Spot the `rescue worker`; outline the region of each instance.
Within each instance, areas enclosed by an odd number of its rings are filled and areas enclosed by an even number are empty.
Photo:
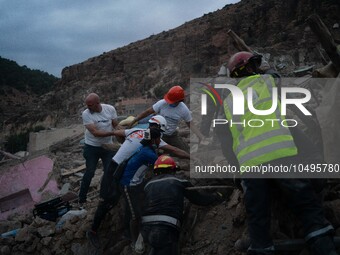
[[[270,233],[270,213],[271,185],[275,185],[280,188],[290,201],[291,208],[303,225],[305,239],[313,254],[322,255],[337,255],[331,236],[334,230],[325,218],[322,206],[316,195],[310,179],[270,179],[252,178],[251,173],[242,178],[242,185],[244,192],[244,197],[248,220],[248,231],[251,244],[246,254],[274,254],[274,248]],[[287,128],[275,123],[274,127],[265,125],[257,128],[239,125],[225,125],[218,127],[217,132],[220,138],[223,152],[229,163],[238,167],[268,165],[276,166],[315,162],[323,161],[314,145],[298,128]],[[245,94],[249,86],[253,89],[253,102],[257,110],[269,109],[272,104],[271,95],[272,88],[276,86],[273,77],[269,75],[260,75],[259,68],[261,61],[261,56],[246,52],[238,52],[231,57],[228,63],[228,69],[232,78],[241,78],[237,85]],[[236,120],[241,123],[247,119],[279,119],[278,123],[285,118],[280,115],[279,109],[270,115],[256,115],[246,109],[244,115],[232,115],[232,94],[228,95],[224,101],[224,112],[227,120]],[[245,102],[250,97],[245,96]]]
[[[140,142],[142,145],[134,154],[128,161],[121,178],[119,184],[122,191],[124,195],[126,207],[126,224],[129,230],[131,235],[132,242],[133,246],[137,240],[139,232],[139,228],[140,218],[143,200],[143,184],[144,178],[149,165],[153,165],[157,158],[157,149],[160,143],[161,132],[158,128],[153,128],[144,131],[144,139]]]
[[[145,129],[135,128],[131,129],[114,131],[114,135],[125,138],[125,140],[113,158],[109,167],[108,171],[104,173],[101,181],[100,192],[100,200],[96,211],[94,217],[91,228],[87,233],[88,238],[94,246],[98,248],[99,246],[98,230],[107,213],[119,202],[121,193],[118,187],[118,183],[120,179],[115,178],[114,174],[119,166],[126,160],[131,157],[138,148],[142,146],[141,141],[143,141]],[[181,158],[190,159],[190,154],[180,149],[170,145],[161,140],[158,147],[168,153],[174,154]],[[158,129],[163,133],[167,127],[167,123],[164,117],[156,115],[149,119],[149,129]],[[131,234],[127,231],[127,237]],[[129,221],[127,217],[125,221]]]
[[[206,206],[217,202],[221,202],[224,200],[222,195],[218,193],[204,193],[188,189],[188,188],[194,186],[187,180],[174,176],[177,168],[174,160],[170,156],[160,155],[154,165],[154,177],[144,186],[145,196],[145,200],[142,215],[142,228],[141,232],[145,242],[150,244],[152,248],[149,254],[156,255],[175,255],[179,254],[179,248],[178,246],[179,236],[183,219],[184,199],[185,197],[194,204]]]
[[[82,207],[85,202],[86,204],[88,190],[92,179],[95,173],[99,159],[102,159],[104,174],[110,164],[110,160],[114,154],[114,153],[102,147],[102,144],[112,144],[112,135],[113,130],[119,128],[116,110],[113,106],[100,103],[100,97],[95,93],[91,93],[85,98],[85,103],[87,107],[82,113],[83,124],[85,127],[85,141],[83,155],[86,161],[86,170],[81,182],[79,193],[79,205]]]
[[[133,129],[118,130],[114,131],[114,135],[118,138],[119,137],[124,138],[124,142],[119,149],[112,159],[112,161],[108,171],[104,174],[102,179],[100,193],[100,197],[104,199],[108,196],[110,196],[111,190],[110,186],[104,183],[112,181],[113,174],[118,166],[125,160],[131,156],[133,152],[137,151],[137,148],[141,146],[141,141],[144,137],[144,133],[145,129],[137,128],[131,128]],[[162,138],[158,147],[166,152],[173,154],[180,158],[190,159],[190,154],[176,147],[170,145],[164,142]],[[163,116],[159,115],[155,115],[148,120],[149,128],[158,128],[163,134],[167,129],[167,121]]]
[[[204,137],[196,126],[192,124],[192,117],[191,113],[189,109],[184,102],[185,96],[184,89],[180,86],[174,86],[164,95],[164,99],[158,101],[154,105],[138,115],[130,124],[130,127],[135,123],[144,118],[152,114],[158,114],[162,116],[167,120],[168,126],[167,130],[164,133],[162,139],[166,142],[187,152],[189,152],[189,148],[188,144],[183,141],[181,137],[178,136],[177,128],[179,124],[180,120],[184,120],[187,125],[197,136],[200,142],[204,139]]]

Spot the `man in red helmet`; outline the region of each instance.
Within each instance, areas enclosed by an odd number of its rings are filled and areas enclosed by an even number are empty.
[[[179,124],[180,120],[184,120],[187,125],[198,137],[200,142],[204,137],[201,133],[195,126],[196,125],[191,125],[192,120],[192,116],[190,111],[184,102],[185,96],[184,89],[180,86],[174,86],[165,94],[164,99],[158,101],[154,105],[138,115],[130,125],[131,126],[135,123],[144,118],[152,114],[159,114],[163,116],[166,120],[168,125],[167,129],[164,133],[162,139],[169,144],[188,152],[189,152],[189,146],[178,136],[178,132],[176,130]]]
[[[145,194],[144,207],[142,213],[142,235],[145,241],[151,245],[152,249],[149,254],[157,255],[166,254],[171,255],[175,255],[179,254],[179,249],[178,244],[181,225],[183,223],[184,197],[195,204],[205,206],[224,201],[223,195],[216,193],[204,193],[188,188],[193,186],[189,181],[175,176],[177,167],[175,161],[169,156],[163,155],[158,157],[154,165],[154,172],[155,176],[144,187]]]
[[[291,208],[301,222],[304,230],[305,239],[314,255],[337,255],[331,236],[334,229],[325,219],[322,206],[316,195],[316,190],[310,179],[283,179],[275,178],[271,179],[259,178],[254,178],[253,174],[247,174],[246,178],[242,175],[242,187],[244,191],[244,197],[248,220],[248,229],[250,244],[247,254],[257,255],[274,254],[275,248],[270,233],[270,213],[271,189],[274,184],[289,200]],[[295,165],[314,162],[320,163],[324,160],[316,147],[300,129],[279,126],[271,127],[263,126],[255,128],[244,127],[240,125],[224,125],[217,128],[223,152],[229,163],[241,169],[246,166],[276,166]],[[261,56],[246,52],[240,52],[233,55],[227,63],[231,78],[241,78],[237,85],[242,91],[246,91],[250,86],[253,90],[254,95],[253,100],[258,110],[268,109],[268,105],[271,101],[271,91],[276,85],[272,75],[261,75],[259,68],[261,61]],[[224,100],[224,116],[229,120],[236,119],[240,123],[248,118],[252,119],[271,118],[271,115],[261,116],[248,111],[246,115],[233,115],[230,104],[231,94]],[[279,112],[274,112],[275,119],[285,119]]]

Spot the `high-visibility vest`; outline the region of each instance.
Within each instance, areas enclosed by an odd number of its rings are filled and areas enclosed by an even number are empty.
[[[248,87],[252,87],[253,91],[253,105],[256,110],[266,110],[271,108],[272,104],[272,91],[275,86],[274,78],[269,75],[252,75],[240,81],[237,86],[242,90],[245,100],[244,110],[245,109],[244,115],[232,115],[232,96],[231,92],[224,101],[224,110],[227,120],[231,121],[236,124],[230,125],[233,141],[233,149],[239,162],[240,166],[254,166],[269,162],[276,159],[292,156],[297,154],[297,149],[292,136],[288,127],[282,126],[281,121],[286,119],[280,113],[280,103],[278,99],[278,106],[272,114],[266,115],[256,115],[249,111],[247,101],[247,91]],[[265,122],[261,127],[254,127],[247,125],[248,121],[255,118],[258,123]],[[264,119],[278,119],[279,121],[268,122]]]

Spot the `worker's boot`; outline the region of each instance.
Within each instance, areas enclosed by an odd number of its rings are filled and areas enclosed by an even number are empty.
[[[332,237],[327,235],[328,236],[323,236],[317,237],[309,242],[309,246],[312,255],[338,255],[338,253],[336,252],[334,243]]]

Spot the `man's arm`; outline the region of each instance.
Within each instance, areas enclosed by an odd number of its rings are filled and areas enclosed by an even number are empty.
[[[190,154],[185,151],[171,145],[167,144],[159,148],[167,152],[168,153],[173,154],[180,158],[189,159],[190,159]]]
[[[117,136],[121,137],[125,137],[125,129],[119,129],[121,130],[117,130],[113,131],[113,135],[117,137]]]
[[[96,124],[88,124],[84,126],[87,128],[87,129],[93,136],[98,137],[105,137],[114,135],[114,131],[108,131],[98,130],[95,125]]]
[[[122,126],[120,126],[117,120],[118,119],[112,119],[112,127],[117,130],[124,129]]]
[[[135,123],[144,118],[150,115],[151,114],[155,113],[154,109],[152,108],[154,107],[151,107],[147,109],[146,110],[135,117],[133,121],[129,124],[129,128],[131,128]]]

